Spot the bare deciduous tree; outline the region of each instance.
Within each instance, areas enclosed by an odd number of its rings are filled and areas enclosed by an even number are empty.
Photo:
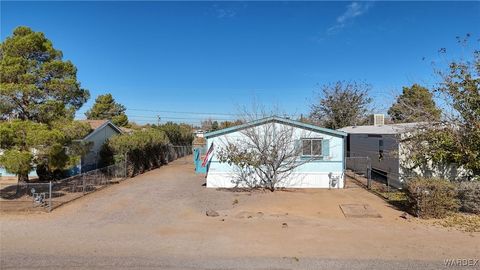
[[[295,134],[296,130],[293,126],[279,123],[272,118],[271,121],[243,129],[238,136],[231,140],[223,141],[217,154],[220,161],[225,162],[234,167],[235,171],[232,181],[237,187],[260,188],[265,188],[272,191],[278,188],[280,184],[285,182],[289,176],[293,173],[296,168],[312,160],[308,158],[300,158],[302,151],[299,139],[299,134]],[[259,113],[248,114],[244,121],[247,122],[258,119]],[[300,134],[300,138],[308,135],[306,134]],[[318,145],[318,152],[322,147]]]
[[[412,160],[418,164],[431,164],[438,167],[457,167],[467,175],[463,178],[468,180],[475,179],[480,180],[480,83],[480,53],[477,42],[472,50],[465,46],[471,35],[467,34],[465,38],[457,37],[458,42],[468,54],[466,58],[462,57],[445,61],[446,67],[434,67],[434,71],[439,76],[440,82],[433,88],[441,105],[442,115],[439,121],[427,123],[412,136],[408,138],[409,142],[409,152]],[[446,54],[446,49],[442,48],[438,51],[443,55]]]
[[[318,101],[311,105],[311,109],[310,118],[321,125],[327,128],[336,129],[348,126],[361,124],[365,121],[367,112],[369,111],[368,107],[372,100],[369,96],[369,92],[371,88],[370,84],[363,83],[340,81],[333,84],[329,84],[322,86]]]

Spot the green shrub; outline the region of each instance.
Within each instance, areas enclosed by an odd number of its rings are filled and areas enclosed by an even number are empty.
[[[191,145],[194,138],[192,131],[192,129],[189,125],[183,124],[179,124],[171,122],[166,123],[159,126],[156,126],[156,128],[164,132],[168,138],[170,142],[174,145]]]
[[[406,192],[408,200],[408,207],[412,214],[422,218],[442,218],[446,216],[450,213],[458,210],[459,204],[457,197],[457,193],[455,185],[447,180],[435,178],[422,178],[418,177],[408,181],[406,184]]]
[[[458,198],[460,202],[460,210],[469,213],[480,214],[480,181],[473,181],[469,182],[460,182],[457,187],[458,193]]]
[[[168,163],[169,159],[171,145],[165,133],[161,130],[149,128],[151,129],[140,130],[128,135],[118,135],[110,138],[101,153],[102,163],[108,164],[114,162],[116,156],[121,158],[126,155],[127,159],[127,174],[130,176],[136,175]]]

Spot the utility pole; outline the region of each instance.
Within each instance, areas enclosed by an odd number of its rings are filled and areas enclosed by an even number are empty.
[[[160,125],[161,118],[160,115],[157,115],[157,126],[161,126]]]

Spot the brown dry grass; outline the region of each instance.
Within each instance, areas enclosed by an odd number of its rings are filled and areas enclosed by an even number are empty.
[[[459,213],[455,213],[445,218],[441,219],[435,221],[435,223],[444,227],[458,229],[467,232],[480,232],[480,215],[469,214]]]

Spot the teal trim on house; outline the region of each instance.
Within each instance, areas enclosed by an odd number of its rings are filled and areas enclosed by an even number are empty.
[[[227,188],[234,187],[238,184],[235,179],[238,169],[235,165],[220,161],[216,153],[227,143],[241,142],[245,137],[244,131],[248,128],[259,129],[258,132],[263,132],[261,126],[265,125],[284,126],[292,127],[292,134],[291,147],[302,147],[302,152],[298,157],[299,166],[294,169],[279,185],[282,187],[301,188],[343,188],[345,176],[345,140],[347,133],[328,129],[288,119],[276,117],[269,117],[238,126],[207,133],[205,137],[207,140],[205,149],[209,149],[213,144],[213,154],[207,166],[206,183],[207,187],[216,188]],[[321,141],[321,151],[314,153],[312,148],[310,152],[303,152],[303,140]]]
[[[328,134],[333,136],[342,137],[346,137],[347,133],[340,131],[324,128],[309,124],[289,119],[287,119],[275,116],[265,118],[256,120],[251,122],[236,126],[215,131],[209,132],[204,135],[206,139],[238,131],[243,129],[261,125],[266,123],[273,122],[290,125],[296,127],[317,132]]]

